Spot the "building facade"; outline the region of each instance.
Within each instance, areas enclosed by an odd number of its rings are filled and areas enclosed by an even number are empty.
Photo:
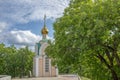
[[[49,46],[48,42],[49,40],[48,38],[47,40],[48,30],[46,26],[46,17],[44,17],[44,25],[42,31],[41,29],[42,36],[42,40],[40,40],[37,44],[36,42],[35,49],[35,53],[36,53],[34,58],[33,61],[33,75],[36,77],[53,77],[58,76],[58,68],[54,66],[51,65],[51,59],[49,58],[48,57],[45,52],[45,48],[46,50],[47,46]]]

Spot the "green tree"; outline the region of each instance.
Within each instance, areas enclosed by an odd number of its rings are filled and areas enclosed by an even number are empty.
[[[33,67],[33,59],[34,53],[29,50],[27,45],[25,48],[22,48],[18,50],[18,55],[19,59],[18,57],[19,63],[19,69],[20,73],[19,71],[20,75],[19,73],[20,77],[23,77],[27,75],[28,76],[29,75],[29,71],[32,71]]]
[[[54,64],[57,64],[59,68],[60,68],[63,73],[66,69],[68,73],[77,73],[84,76],[91,78],[93,80],[104,80],[108,79],[119,80],[120,76],[120,49],[119,51],[120,45],[120,6],[120,0],[71,0],[69,7],[65,9],[64,15],[60,18],[58,18],[54,24],[54,31],[55,29],[54,35],[55,41],[49,44],[51,45],[46,50],[49,56],[53,58]]]
[[[29,71],[32,71],[33,67],[33,59],[34,53],[28,49],[28,46],[24,47],[26,48],[15,49],[17,48],[13,45],[9,47],[5,47],[5,46],[4,44],[0,44],[0,74],[7,75],[11,75],[13,77],[22,77],[27,76],[29,75]]]
[[[3,43],[1,44],[0,45],[0,74],[5,72],[3,71],[5,70],[3,70],[5,66],[4,63],[5,63],[4,59],[5,53],[4,54],[5,48],[4,49],[5,45]]]

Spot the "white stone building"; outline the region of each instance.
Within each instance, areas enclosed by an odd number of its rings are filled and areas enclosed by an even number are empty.
[[[47,57],[46,53],[45,55],[45,50],[48,45],[49,45],[48,42],[49,39],[47,39],[48,31],[48,30],[46,26],[46,19],[45,21],[46,17],[44,17],[44,25],[42,31],[41,29],[42,36],[42,40],[40,40],[37,44],[36,42],[35,48],[35,52],[36,54],[33,60],[33,75],[36,77],[53,77],[58,76],[58,68],[51,65],[51,59]]]

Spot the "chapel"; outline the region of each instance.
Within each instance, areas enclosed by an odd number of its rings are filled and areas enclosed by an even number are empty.
[[[45,50],[47,47],[48,46],[50,45],[48,43],[49,39],[47,38],[48,34],[48,29],[46,25],[46,16],[44,16],[44,25],[41,31],[42,36],[42,40],[41,40],[35,44],[35,55],[33,61],[33,75],[36,77],[57,77],[58,75],[58,70],[57,66],[52,66],[51,63],[51,59],[46,55]]]

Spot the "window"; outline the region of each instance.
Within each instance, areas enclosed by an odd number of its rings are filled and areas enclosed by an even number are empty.
[[[47,56],[45,59],[45,72],[49,72],[49,58]]]

